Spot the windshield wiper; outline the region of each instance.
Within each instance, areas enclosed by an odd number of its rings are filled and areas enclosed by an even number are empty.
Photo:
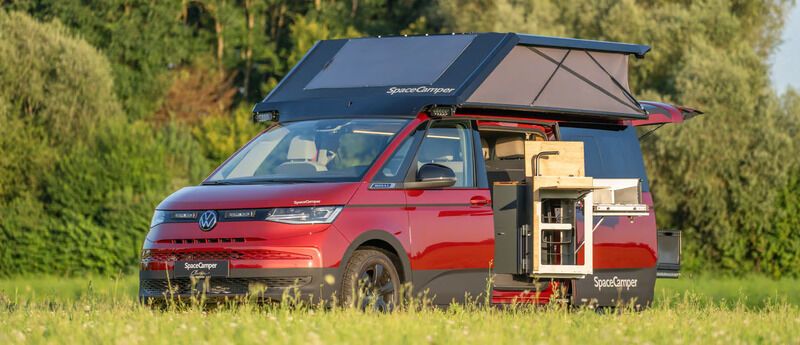
[[[257,179],[247,180],[246,183],[311,183],[322,182],[318,180],[302,179],[294,179],[288,178],[290,179]]]
[[[216,180],[212,181],[207,181],[200,184],[204,185],[229,185],[236,184],[229,181],[221,180]]]
[[[318,180],[302,179],[230,179],[228,180],[221,180],[207,181],[202,183],[202,185],[243,185],[250,184],[273,183],[311,183],[322,182]]]

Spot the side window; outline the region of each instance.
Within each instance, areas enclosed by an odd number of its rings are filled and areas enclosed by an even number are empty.
[[[397,148],[390,158],[380,169],[373,179],[376,182],[401,182],[405,177],[408,164],[403,164],[408,161],[408,155],[413,154],[412,147],[415,147],[421,134],[419,133],[424,133],[424,125],[410,134]]]
[[[472,135],[469,122],[457,121],[439,121],[433,123],[425,136],[416,157],[415,167],[417,171],[423,164],[434,163],[449,167],[454,171],[457,181],[454,187],[474,187],[474,168]]]

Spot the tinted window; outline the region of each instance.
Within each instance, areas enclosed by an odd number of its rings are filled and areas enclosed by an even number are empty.
[[[349,40],[334,57],[332,61],[313,78],[305,89],[414,85],[430,85],[435,82],[473,40],[475,35],[456,35],[458,36],[399,37],[356,39]]]
[[[640,178],[643,182],[642,187],[644,191],[649,191],[649,189],[640,146],[635,128],[631,126],[617,129],[565,127],[560,128],[562,141],[584,141],[584,151],[586,166],[586,175],[598,178]]]
[[[454,187],[474,187],[474,161],[472,151],[473,146],[472,141],[472,134],[468,122],[444,121],[433,123],[429,129],[423,141],[417,154],[416,167],[418,169],[423,165],[427,163],[434,163],[446,166],[454,171],[457,181]]]

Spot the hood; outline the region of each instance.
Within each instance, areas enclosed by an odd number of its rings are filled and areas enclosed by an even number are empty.
[[[346,183],[290,183],[255,185],[206,185],[187,187],[183,188],[169,196],[156,207],[160,210],[173,210],[242,209],[305,206],[324,205],[345,205],[359,186],[360,182],[348,182]]]

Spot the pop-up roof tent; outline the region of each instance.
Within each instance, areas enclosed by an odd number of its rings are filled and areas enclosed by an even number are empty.
[[[506,109],[620,119],[647,119],[647,112],[631,94],[628,85],[628,55],[643,57],[651,48],[641,45],[538,36],[509,33],[481,33],[402,37],[380,37],[319,41],[266,98],[255,106],[254,114],[277,114],[281,122],[312,118],[389,116],[413,117],[431,105],[446,105],[466,108]]]

